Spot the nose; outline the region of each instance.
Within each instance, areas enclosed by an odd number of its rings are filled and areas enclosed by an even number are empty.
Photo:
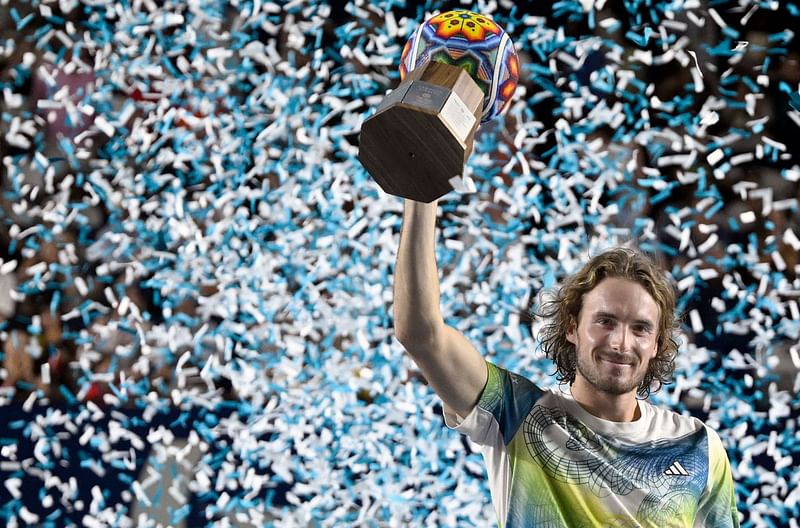
[[[628,334],[629,330],[626,325],[618,324],[612,331],[609,338],[611,348],[616,351],[621,352],[626,352],[627,350],[626,346],[629,341],[629,337]]]

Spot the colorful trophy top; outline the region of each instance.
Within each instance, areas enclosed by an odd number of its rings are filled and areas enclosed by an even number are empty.
[[[456,66],[465,70],[478,85],[484,94],[481,122],[484,123],[503,113],[508,106],[519,80],[519,61],[513,45],[507,33],[489,17],[468,10],[454,10],[435,15],[420,25],[408,41],[402,52],[400,70],[402,81],[409,72],[431,60]]]

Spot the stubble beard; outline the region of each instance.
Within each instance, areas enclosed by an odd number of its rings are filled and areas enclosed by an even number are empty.
[[[578,352],[580,345],[579,339],[576,345],[577,371],[594,387],[599,391],[614,395],[622,395],[638,389],[644,379],[646,372],[646,368],[640,372],[641,364],[637,364],[637,369],[631,376],[627,376],[623,378],[609,373],[604,373],[600,372],[599,367],[591,355],[586,357]],[[622,367],[627,370],[630,367]]]

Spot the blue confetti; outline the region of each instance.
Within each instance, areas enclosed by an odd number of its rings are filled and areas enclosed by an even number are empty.
[[[28,370],[3,380],[1,396],[11,439],[0,441],[7,483],[13,477],[39,493],[3,498],[1,523],[127,525],[141,520],[199,525],[230,519],[255,526],[392,524],[484,527],[495,520],[479,456],[442,425],[436,398],[392,335],[391,291],[402,202],[379,191],[357,160],[359,126],[398,81],[397,67],[404,42],[426,13],[450,7],[443,2],[203,2],[16,3],[8,9],[11,26],[0,45],[0,146],[0,277],[14,277],[0,338]],[[482,6],[508,29],[523,60],[521,85],[505,117],[480,129],[466,172],[478,189],[470,196],[449,195],[442,200],[437,260],[443,273],[441,313],[493,359],[551,388],[552,365],[536,355],[535,329],[520,319],[542,289],[554,287],[593,252],[629,240],[663,258],[676,281],[683,310],[697,310],[702,329],[684,327],[676,380],[654,399],[700,417],[719,430],[731,457],[743,526],[780,526],[798,516],[797,417],[799,227],[796,218],[800,172],[794,138],[800,115],[794,28],[798,5],[628,2],[612,6],[565,0],[531,14],[502,2]],[[750,11],[769,14],[769,22],[750,23]]]

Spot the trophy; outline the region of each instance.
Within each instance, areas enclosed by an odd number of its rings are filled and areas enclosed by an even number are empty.
[[[375,113],[362,124],[358,158],[384,191],[393,195],[428,203],[453,190],[453,182],[461,178],[467,160],[472,150],[474,137],[479,125],[501,114],[508,106],[519,79],[519,62],[512,43],[506,32],[489,17],[465,10],[454,10],[433,16],[418,27],[403,49],[400,68],[401,82],[397,88],[385,96]]]

